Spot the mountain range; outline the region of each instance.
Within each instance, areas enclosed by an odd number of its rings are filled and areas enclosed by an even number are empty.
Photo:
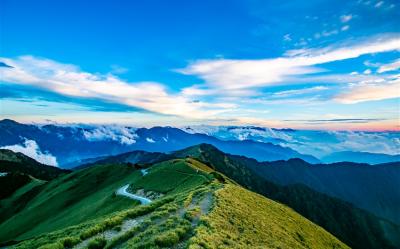
[[[245,189],[224,175],[198,160],[189,157],[165,160],[149,165],[144,169],[139,170],[131,163],[116,163],[94,164],[89,167],[62,174],[48,181],[37,179],[18,188],[9,197],[1,199],[0,241],[2,245],[14,248],[184,248],[220,248],[224,247],[253,248],[261,247],[276,248],[350,248],[324,229],[284,205]],[[37,171],[47,171],[49,168],[37,163],[29,166]],[[148,200],[149,204],[142,204],[137,200],[129,197],[139,195]],[[25,164],[8,158],[23,170]],[[147,157],[144,152],[136,153],[140,157]],[[380,241],[381,245],[391,247],[384,241]],[[128,187],[123,186],[129,186],[130,195],[125,192]],[[0,154],[10,152],[1,150]]]
[[[0,245],[12,245],[18,248],[114,248],[158,247],[179,248],[184,245],[195,248],[213,248],[235,244],[245,246],[275,245],[271,247],[352,248],[400,248],[400,188],[400,164],[396,156],[359,152],[334,152],[332,157],[321,157],[322,161],[335,161],[346,157],[363,163],[345,162],[323,164],[315,157],[300,153],[286,146],[250,139],[228,139],[171,127],[136,128],[119,126],[53,125],[27,125],[3,119],[0,123],[0,186],[2,190],[0,198]],[[291,233],[288,239],[280,241],[276,237],[283,236],[284,231]],[[140,235],[143,244],[132,238],[133,234]],[[321,238],[318,242],[308,240],[311,235]],[[272,130],[276,132],[294,133],[294,130]],[[162,222],[171,218],[171,227]],[[277,233],[266,233],[263,229],[271,229]],[[56,164],[61,167],[48,166],[46,162]],[[307,228],[303,231],[293,221]],[[103,247],[95,247],[95,243],[103,243]],[[235,233],[224,233],[224,228]],[[180,226],[180,231],[171,229]],[[283,243],[280,247],[273,243]],[[236,135],[239,128],[234,128]],[[247,222],[247,215],[252,221]]]
[[[225,141],[203,134],[192,134],[185,132],[178,128],[166,127],[141,128],[104,126],[97,127],[81,126],[67,126],[45,125],[44,126],[21,124],[11,120],[2,120],[0,123],[0,146],[20,145],[27,141],[34,141],[41,150],[56,157],[58,164],[62,167],[72,167],[81,164],[82,160],[95,157],[114,155],[134,150],[143,150],[153,152],[169,152],[185,148],[194,145],[202,143],[208,143],[227,153],[242,155],[254,158],[261,161],[271,161],[283,159],[300,158],[312,163],[320,162],[315,157],[308,155],[304,155],[292,149],[278,145],[250,140],[240,141]]]
[[[333,131],[311,130],[280,129],[252,126],[217,126],[200,125],[196,126],[187,126],[180,128],[189,133],[198,133],[216,137],[222,140],[249,140],[261,142],[267,142],[291,148],[303,154],[308,154],[317,158],[324,163],[345,162],[343,161],[361,163],[376,164],[400,161],[400,151],[399,147],[400,133],[393,131],[378,132],[368,131]]]

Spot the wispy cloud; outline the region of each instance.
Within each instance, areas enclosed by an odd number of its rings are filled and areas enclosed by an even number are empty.
[[[377,71],[378,73],[382,73],[392,71],[399,70],[400,68],[400,59],[397,59],[397,60],[391,63],[385,64],[384,64],[380,66],[379,67]]]
[[[80,70],[77,66],[73,65],[60,63],[49,59],[38,58],[31,56],[23,56],[15,59],[5,58],[0,58],[0,60],[13,68],[0,67],[2,77],[2,81],[12,83],[27,85],[31,85],[67,96],[98,99],[140,108],[150,111],[162,114],[194,118],[202,118],[211,116],[221,112],[220,107],[214,105],[210,103],[194,102],[182,95],[168,93],[162,84],[154,82],[143,82],[133,83],[122,80],[111,74],[104,75],[91,73]]]
[[[360,102],[378,100],[394,98],[400,98],[400,74],[389,79],[385,80],[382,79],[378,80],[362,81],[358,83],[353,84],[348,87],[345,92],[342,93],[335,97],[336,101],[347,104],[359,103]]]
[[[327,90],[330,88],[323,86],[317,86],[313,87],[300,89],[290,90],[282,91],[273,93],[274,96],[282,97],[286,97],[290,96],[306,94],[313,93],[325,90]]]
[[[366,123],[385,120],[386,119],[368,118],[336,118],[332,119],[317,119],[299,120],[285,120],[283,121],[294,122],[299,122],[318,123]]]
[[[342,15],[341,14],[340,19],[342,23],[346,23],[350,21],[353,17],[353,15],[349,14],[347,15]]]
[[[382,36],[350,44],[344,44],[336,46],[330,46],[320,49],[308,49],[292,50],[287,52],[284,57],[256,60],[236,60],[230,59],[199,60],[192,63],[186,68],[178,70],[179,72],[190,75],[195,75],[203,79],[207,84],[217,88],[228,89],[237,89],[275,85],[279,84],[299,76],[313,74],[324,70],[315,67],[315,66],[331,62],[340,61],[359,57],[363,55],[391,51],[400,50],[400,34]]]

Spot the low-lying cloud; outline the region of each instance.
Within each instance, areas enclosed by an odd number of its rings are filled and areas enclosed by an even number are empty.
[[[54,166],[58,166],[57,160],[56,157],[47,152],[42,152],[39,147],[35,140],[26,140],[25,141],[22,145],[18,144],[14,145],[10,145],[1,147],[1,149],[6,149],[22,153],[27,156],[32,158],[41,163],[48,165]]]
[[[109,140],[116,141],[124,145],[130,145],[136,143],[136,138],[138,138],[137,134],[135,133],[135,129],[121,126],[112,125],[110,126],[98,126],[94,128],[87,130],[83,130],[83,135],[87,140],[92,141],[98,141]]]

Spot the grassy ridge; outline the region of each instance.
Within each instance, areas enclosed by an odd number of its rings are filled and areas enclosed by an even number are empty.
[[[307,220],[289,208],[238,186],[229,183],[219,190],[215,191],[216,201],[214,208],[210,214],[202,218],[202,223],[196,230],[196,234],[191,240],[189,249],[212,248],[349,248],[333,236],[320,227]]]
[[[154,191],[162,193],[179,193],[183,191],[187,190],[195,186],[200,185],[207,182],[211,180],[211,176],[208,175],[201,171],[197,171],[194,167],[188,167],[188,163],[183,159],[174,159],[158,163],[151,167],[148,174],[134,182],[133,186],[137,189],[142,188],[149,191]]]
[[[283,186],[274,183],[263,178],[255,172],[249,167],[249,163],[256,160],[243,157],[226,154],[209,145],[203,144],[202,145],[190,147],[175,153],[176,156],[181,157],[191,156],[223,173],[243,186],[268,198],[282,203],[290,207],[308,219],[324,228],[345,243],[353,248],[365,249],[369,248],[373,249],[378,248],[396,248],[400,247],[399,238],[399,228],[363,210],[356,208],[351,204],[338,199],[313,190],[306,186],[301,184]]]

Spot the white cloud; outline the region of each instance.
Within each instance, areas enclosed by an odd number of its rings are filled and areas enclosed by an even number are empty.
[[[360,151],[376,153],[399,154],[400,142],[399,134],[394,132],[371,132],[349,131],[330,131],[300,130],[292,131],[271,129],[266,127],[238,126],[239,127],[223,126],[206,126],[192,126],[183,128],[184,131],[192,133],[201,133],[217,137],[224,140],[237,140],[250,139],[259,141],[279,143],[280,145],[287,146],[300,152],[300,153],[309,154],[319,157],[338,151]],[[279,139],[281,142],[274,141],[271,139]]]
[[[111,73],[114,74],[123,74],[128,72],[130,70],[128,69],[118,65],[111,65],[111,70],[112,68]]]
[[[377,71],[378,73],[382,73],[392,71],[399,70],[400,68],[400,59],[397,60],[391,63],[382,65],[379,67]]]
[[[14,59],[4,58],[0,58],[0,60],[14,68],[9,68],[1,67],[0,72],[2,76],[2,81],[12,83],[28,85],[33,85],[42,88],[64,95],[87,98],[94,98],[144,109],[150,111],[163,114],[194,118],[200,118],[207,117],[214,115],[220,111],[218,107],[200,102],[194,102],[184,96],[177,94],[169,94],[163,85],[155,82],[146,82],[132,83],[122,80],[111,74],[104,75],[98,74],[94,74],[82,71],[76,66],[57,62],[52,60],[33,57],[31,56],[24,56]]]
[[[342,31],[346,31],[351,27],[348,25],[346,25],[342,27],[341,30]]]
[[[353,84],[348,87],[344,93],[342,93],[335,97],[336,101],[347,104],[351,104],[368,101],[380,100],[400,97],[400,75],[392,78],[384,79],[379,79],[363,81]]]
[[[290,35],[291,34],[285,34],[283,38],[283,40],[287,42],[292,41],[292,39]]]
[[[384,1],[380,1],[376,3],[375,6],[376,8],[380,8],[384,3]]]
[[[322,31],[321,34],[322,36],[327,37],[338,34],[339,32],[339,31],[335,29],[336,30],[325,31],[327,30]]]
[[[289,80],[293,77],[321,72],[321,69],[315,68],[314,66],[330,62],[345,60],[359,57],[363,55],[398,50],[400,50],[400,36],[398,34],[389,36],[383,36],[376,38],[362,41],[352,45],[332,46],[321,49],[308,49],[292,50],[287,52],[285,57],[255,60],[235,60],[231,59],[199,60],[192,63],[187,67],[178,71],[185,74],[196,75],[205,80],[207,84],[217,88],[228,89],[239,89],[272,85],[276,85]]]
[[[284,91],[276,92],[272,95],[276,96],[283,97],[298,95],[313,93],[329,89],[328,87],[322,86],[314,86],[316,87],[305,88],[301,89],[289,90]]]
[[[147,137],[146,140],[147,142],[151,143],[155,143],[155,141],[151,138]]]
[[[350,21],[353,17],[350,13],[349,15],[344,15],[340,16],[340,19],[342,23],[346,23]]]
[[[22,153],[27,156],[32,158],[41,163],[48,165],[54,166],[58,166],[58,164],[56,158],[49,153],[45,152],[44,154],[41,150],[35,140],[25,140],[24,144],[22,145],[17,144],[15,145],[10,145],[1,147],[1,149],[6,149]]]
[[[365,74],[371,74],[372,73],[371,69],[367,69],[362,72]]]
[[[111,125],[109,126],[98,126],[94,128],[84,130],[83,135],[87,140],[92,141],[96,141],[109,140],[116,141],[122,144],[129,145],[136,143],[137,134],[135,133],[135,129],[131,128],[124,127],[122,126]]]

